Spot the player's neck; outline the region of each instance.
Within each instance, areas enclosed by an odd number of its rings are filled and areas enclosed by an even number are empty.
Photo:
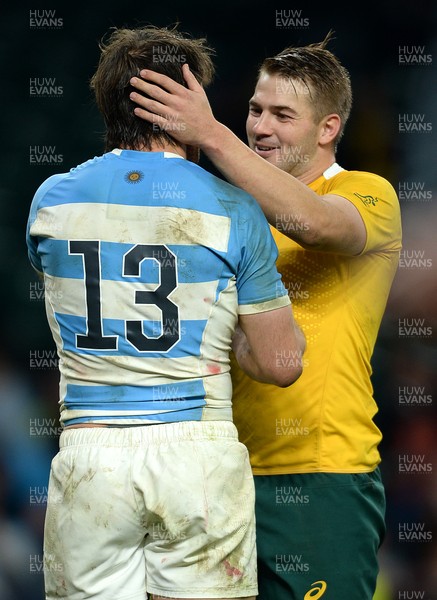
[[[187,154],[185,146],[167,144],[163,143],[158,143],[152,142],[150,148],[138,147],[129,147],[127,146],[121,149],[140,151],[145,152],[168,152],[172,153],[177,154],[185,158]]]
[[[295,176],[296,178],[307,185],[319,178],[336,160],[336,158],[334,150],[330,151],[319,152],[314,158],[315,159],[309,161],[304,171]]]

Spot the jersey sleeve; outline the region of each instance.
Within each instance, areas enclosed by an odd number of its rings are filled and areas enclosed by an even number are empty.
[[[366,230],[366,244],[361,254],[381,250],[394,251],[401,250],[401,221],[399,201],[395,190],[387,180],[375,174],[365,172],[349,171],[346,176],[338,178],[338,184],[336,183],[329,193],[343,196],[353,203],[362,217]]]
[[[239,233],[241,248],[241,257],[237,276],[238,310],[239,314],[252,314],[277,309],[291,304],[288,294],[276,266],[278,251],[267,221],[259,205],[253,200],[240,216],[239,221]]]
[[[26,240],[28,252],[28,256],[31,264],[34,269],[39,272],[42,272],[42,266],[40,257],[38,254],[38,239],[31,234],[31,229],[33,224],[36,220],[38,211],[38,207],[39,199],[38,193],[36,193],[33,199],[30,210],[27,223],[26,232]]]
[[[41,274],[43,270],[40,257],[38,253],[38,237],[32,234],[32,227],[38,216],[38,212],[47,192],[62,179],[67,175],[65,174],[57,174],[50,177],[42,183],[35,193],[31,205],[28,218],[26,230],[26,242],[28,251],[28,255],[30,262],[34,269]]]

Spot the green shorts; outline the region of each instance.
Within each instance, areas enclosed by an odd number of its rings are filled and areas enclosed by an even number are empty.
[[[378,571],[377,553],[385,533],[385,495],[379,469],[371,473],[347,474],[314,473],[306,474],[255,476],[259,593],[258,600],[371,600],[375,590]]]

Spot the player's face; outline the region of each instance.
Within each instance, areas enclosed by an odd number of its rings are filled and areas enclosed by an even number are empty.
[[[285,171],[297,177],[306,172],[316,160],[318,146],[319,126],[315,123],[312,109],[308,95],[308,89],[298,82],[289,80],[279,76],[262,73],[259,78],[253,95],[249,102],[249,111],[246,124],[246,128],[249,146],[261,157]]]

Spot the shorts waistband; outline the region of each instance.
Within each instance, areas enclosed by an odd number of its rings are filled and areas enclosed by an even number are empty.
[[[168,423],[163,424],[132,427],[106,427],[74,428],[65,430],[60,434],[59,444],[60,448],[83,445],[104,445],[124,447],[129,447],[150,444],[168,443],[174,441],[181,441],[212,440],[225,438],[238,440],[237,430],[233,422],[227,421],[188,421],[184,422]]]

